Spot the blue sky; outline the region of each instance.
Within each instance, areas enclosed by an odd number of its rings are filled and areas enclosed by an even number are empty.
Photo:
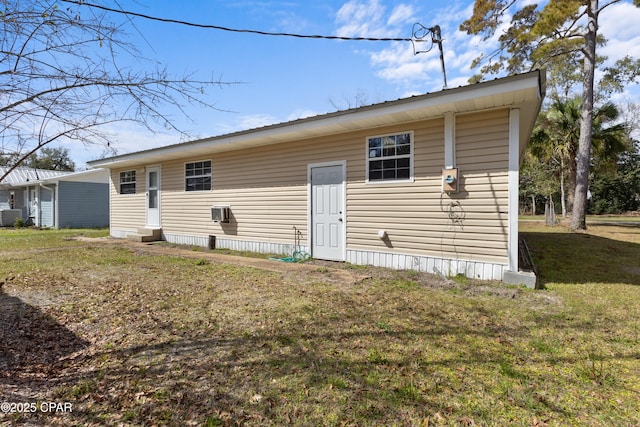
[[[134,18],[133,26],[127,26],[126,31],[144,58],[134,65],[151,69],[159,63],[174,74],[192,73],[195,78],[214,78],[239,84],[208,89],[204,97],[221,111],[187,108],[191,121],[179,120],[178,125],[190,131],[193,140],[329,112],[354,106],[358,99],[366,103],[374,103],[442,89],[443,80],[437,48],[415,56],[410,42],[337,41],[264,36],[195,28]],[[471,75],[470,62],[481,52],[489,52],[496,42],[483,42],[458,31],[459,24],[471,15],[473,0],[390,1],[382,0],[323,0],[305,1],[283,0],[238,0],[233,2],[208,0],[119,0],[120,8],[154,16],[235,28],[288,33],[375,37],[410,37],[413,24],[418,22],[426,26],[440,25],[442,31],[448,87],[464,86]],[[640,59],[640,9],[632,6],[630,0],[608,8],[601,18],[601,31],[609,40],[608,46],[602,51],[612,61],[628,54]],[[108,130],[118,154],[180,142],[179,135],[162,130],[154,135],[145,129],[123,124]],[[72,147],[70,151],[77,168],[85,168],[85,161],[98,158],[103,150],[96,147]],[[631,87],[629,94],[638,102],[637,87]],[[166,111],[178,117],[178,112]]]

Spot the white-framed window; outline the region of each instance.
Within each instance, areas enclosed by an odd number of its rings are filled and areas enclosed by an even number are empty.
[[[413,180],[413,131],[367,137],[367,162],[366,166],[367,182],[382,182],[409,181]]]
[[[120,194],[136,194],[136,173],[135,169],[130,171],[126,171],[120,172],[119,177],[119,182]]]
[[[212,163],[210,159],[205,161],[200,161],[185,164],[185,191],[206,191],[211,190],[212,186],[211,184],[212,178]]]

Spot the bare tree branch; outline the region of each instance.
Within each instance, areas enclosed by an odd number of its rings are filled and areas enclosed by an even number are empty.
[[[206,89],[234,84],[239,82],[225,82],[220,79],[199,79],[192,75],[173,76],[164,68],[148,68],[137,49],[128,40],[123,25],[131,25],[128,19],[122,24],[110,22],[108,13],[85,7],[81,4],[61,6],[56,0],[0,0],[0,30],[4,36],[0,40],[0,160],[11,153],[11,166],[16,166],[30,155],[51,142],[97,144],[109,147],[109,137],[106,130],[107,125],[122,121],[138,123],[151,131],[161,128],[173,130],[188,137],[187,131],[178,126],[176,116],[189,119],[185,109],[188,104],[220,111],[206,96]]]

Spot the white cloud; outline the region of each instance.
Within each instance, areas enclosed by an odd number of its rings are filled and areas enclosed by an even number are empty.
[[[411,46],[406,43],[397,42],[392,44],[390,48],[375,52],[370,52],[369,54],[373,65],[383,67],[395,67],[401,64],[409,62],[415,62],[416,58],[412,51]]]
[[[399,4],[401,5],[396,6],[392,12],[391,15],[387,21],[387,25],[390,26],[407,23],[408,22],[415,21],[414,14],[414,10],[412,6],[404,4]]]
[[[244,130],[257,128],[269,125],[277,122],[277,119],[273,116],[269,114],[255,114],[251,115],[241,116],[237,123],[235,130]]]
[[[343,5],[338,11],[336,17],[336,23],[340,25],[337,31],[337,35],[344,37],[383,37],[387,34],[383,25],[384,21],[385,7],[381,5],[379,0],[370,0],[363,2],[356,0],[351,0]]]
[[[266,114],[257,114],[236,116],[232,119],[219,122],[213,127],[207,136],[213,136],[222,135],[235,132],[263,127],[280,121],[274,115]]]
[[[473,5],[467,3],[462,6],[454,0],[452,4],[442,9],[428,11],[430,22],[421,22],[415,17],[426,14],[407,2],[395,5],[386,19],[388,9],[378,0],[351,0],[339,10],[336,16],[336,23],[339,27],[338,34],[352,36],[372,35],[372,28],[385,37],[394,37],[407,33],[414,23],[419,22],[426,27],[438,24],[442,33],[446,72],[454,79],[465,81],[473,74],[469,68],[472,61],[480,52],[480,46],[485,47],[490,43],[481,42],[479,38],[466,35],[458,30],[460,23],[472,14]],[[431,34],[423,31],[424,40],[415,42],[415,49],[421,53],[416,55],[411,42],[395,42],[384,45],[382,49],[376,50],[371,49],[357,52],[368,56],[377,76],[397,85],[407,93],[413,93],[438,90],[442,88],[443,80],[438,45],[432,45]]]
[[[122,154],[155,148],[168,145],[175,144],[180,142],[180,136],[174,134],[156,133],[152,133],[145,127],[135,127],[122,124],[107,131],[112,136],[110,145],[118,154]]]
[[[121,122],[116,125],[104,128],[103,132],[107,137],[109,141],[109,147],[102,144],[64,145],[68,148],[78,170],[87,168],[86,162],[97,159],[155,148],[182,142],[179,135],[164,133],[152,133],[146,127],[140,126],[125,122]]]
[[[640,59],[640,27],[637,22],[640,22],[640,9],[628,2],[621,2],[607,7],[599,16],[599,34],[603,35],[607,40],[606,45],[598,48],[598,54],[608,57],[603,66],[612,66],[618,60],[623,58],[628,55],[636,59]],[[631,96],[637,98],[640,94],[640,85],[636,84],[630,84],[625,87],[625,92],[622,94],[614,94],[610,101],[621,103],[627,97]],[[596,74],[598,78],[602,74],[601,70],[597,70]]]
[[[301,110],[296,110],[291,113],[287,118],[286,121],[291,121],[315,116],[321,114],[323,114],[316,111],[308,109],[305,109]]]
[[[609,57],[610,63],[627,55],[640,59],[640,27],[637,22],[640,22],[640,8],[628,3],[618,3],[607,8],[600,14],[599,23],[599,28],[600,34],[604,35],[608,40],[607,45],[599,49],[600,53]]]

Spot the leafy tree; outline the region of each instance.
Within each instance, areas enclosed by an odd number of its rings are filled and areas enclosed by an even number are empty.
[[[620,122],[620,113],[618,108],[612,103],[606,103],[594,111],[592,128],[593,132],[592,145],[593,149],[592,168],[597,172],[614,171],[622,155],[632,150],[633,145],[629,137],[629,128],[628,124],[624,122]]]
[[[106,125],[124,121],[136,122],[152,130],[158,125],[184,133],[176,126],[174,118],[169,111],[184,113],[183,106],[188,103],[213,108],[204,98],[204,88],[227,83],[211,80],[197,80],[188,75],[173,77],[163,67],[151,71],[141,68],[145,62],[135,47],[128,42],[123,29],[131,22],[119,23],[110,22],[107,15],[94,9],[89,9],[80,2],[63,6],[56,0],[0,0],[0,24],[2,31],[0,44],[0,157],[15,167],[42,148],[55,141],[64,144],[76,142],[109,146],[109,139],[104,130]]]
[[[559,176],[562,211],[563,216],[573,209],[575,184],[577,177],[577,165],[575,160],[579,145],[581,98],[575,98],[565,102],[557,101],[539,115],[531,139],[529,149],[532,155],[540,161],[554,168],[554,174]],[[614,170],[620,154],[629,150],[628,130],[626,124],[618,122],[620,115],[616,106],[608,102],[593,112],[593,168],[598,171],[609,171]],[[565,194],[565,178],[568,183],[568,194]]]
[[[640,74],[640,59],[634,59],[629,56],[626,56],[616,62],[615,66],[605,68],[603,77],[599,83],[599,88],[598,93],[602,94],[606,97],[616,92],[622,92],[626,82],[638,80],[637,79]]]
[[[558,180],[557,169],[549,163],[540,161],[528,150],[525,155],[525,158],[521,169],[519,185],[519,191],[521,199],[531,199],[531,214],[536,215],[536,211],[537,201],[539,196],[543,197],[546,201],[552,200],[553,196],[557,191],[559,185]]]
[[[482,55],[475,60],[472,67],[489,60],[480,70],[482,75],[504,72],[516,73],[549,65],[556,59],[565,58],[579,59],[582,64],[582,99],[578,148],[576,154],[576,180],[574,206],[571,222],[571,229],[586,229],[585,219],[591,152],[594,99],[595,68],[597,62],[596,45],[605,41],[597,33],[599,15],[604,9],[622,0],[610,0],[600,4],[599,0],[550,0],[542,9],[535,4],[527,4],[518,10],[516,0],[475,0],[472,17],[462,23],[460,28],[469,34],[480,35],[486,40],[492,38],[510,10],[515,10],[512,15],[510,27],[498,37],[500,47],[489,57]],[[637,70],[633,69],[634,61],[618,61],[615,68],[629,72],[612,73],[612,78],[624,83],[625,79],[637,78]],[[635,6],[640,6],[640,0],[634,0]]]
[[[614,171],[599,174],[593,177],[592,184],[590,188],[592,197],[589,204],[589,212],[595,214],[618,214],[630,211],[636,211],[640,209],[640,152],[636,144],[636,149],[624,155]]]
[[[0,154],[0,166],[14,166],[19,159],[19,157],[17,153],[11,153],[9,154]]]
[[[554,174],[559,177],[560,198],[563,218],[567,213],[567,200],[565,180],[568,179],[569,194],[568,199],[570,207],[573,202],[573,194],[571,190],[575,185],[575,155],[578,141],[579,129],[579,98],[566,102],[556,101],[547,110],[540,113],[533,132],[529,149],[535,158],[539,161],[549,165],[554,169]]]
[[[44,147],[37,153],[35,153],[30,156],[24,161],[24,165],[31,168],[39,169],[63,171],[75,171],[75,165],[69,156],[69,151],[67,148],[55,147]]]

